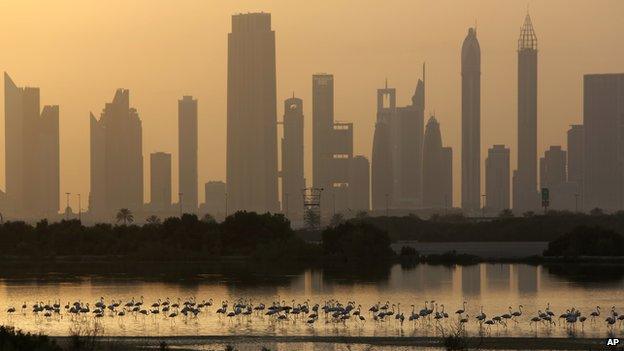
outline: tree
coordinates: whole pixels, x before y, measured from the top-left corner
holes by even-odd
[[[502,219],[509,218],[513,218],[514,216],[514,215],[511,209],[503,209],[498,215],[498,217]]]
[[[341,213],[335,213],[330,220],[330,226],[334,227],[344,223],[345,219],[343,214]]]
[[[134,217],[132,213],[129,209],[125,208],[121,208],[118,212],[116,216],[116,221],[117,223],[121,222],[125,225],[134,221]]]
[[[304,222],[306,226],[309,230],[313,230],[317,229],[320,225],[320,214],[315,211],[311,209],[307,209],[305,213],[304,214]]]
[[[356,219],[361,221],[362,220],[369,218],[367,211],[361,210],[357,212],[355,216]]]
[[[208,223],[216,223],[215,217],[208,213],[207,213],[202,217],[202,221]]]
[[[161,221],[159,217],[155,215],[150,215],[146,220],[147,223],[153,225],[157,225],[161,224]]]
[[[380,229],[372,224],[365,222],[347,222],[334,227],[329,227],[322,232],[322,243],[323,251],[326,256],[337,258],[343,261],[353,261],[360,262],[382,260],[392,256],[394,254],[390,246],[391,241],[386,231]]]
[[[601,216],[605,214],[603,210],[600,208],[596,207],[590,211],[590,215],[593,216]]]

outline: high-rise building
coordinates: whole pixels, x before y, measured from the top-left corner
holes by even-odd
[[[452,207],[452,149],[443,147],[440,126],[435,117],[433,115],[428,121],[425,130],[423,149],[423,206],[430,208],[447,208]]]
[[[510,207],[510,149],[502,145],[494,145],[488,151],[488,156],[485,163],[485,185],[486,195],[485,199],[486,203],[485,206],[489,212],[499,212]]]
[[[334,120],[333,75],[322,73],[313,75],[312,83],[313,97],[312,108],[313,114],[312,119],[313,133],[313,187],[323,188],[321,207],[322,213],[327,214],[348,209],[349,186],[348,182],[350,162],[353,156],[353,123],[339,122]]]
[[[363,156],[359,155],[352,158],[350,167],[349,182],[349,189],[350,193],[349,200],[349,208],[353,211],[368,211],[370,208],[370,169],[369,160]]]
[[[622,165],[624,161],[624,141],[622,125],[622,117],[624,113],[624,74],[591,74],[584,76],[584,108],[583,123],[584,133],[583,182],[583,209],[590,210],[597,207],[606,210],[620,210],[624,208],[624,186]]]
[[[205,201],[202,207],[203,212],[216,216],[224,216],[228,211],[226,203],[227,201],[226,187],[226,183],[221,181],[210,181],[206,183],[204,188],[205,192]]]
[[[566,172],[567,164],[567,154],[565,150],[562,150],[561,146],[550,146],[549,150],[546,150],[543,158],[540,158],[540,188],[553,188],[567,182],[567,176]]]
[[[474,211],[480,209],[480,200],[481,196],[480,185],[480,84],[480,68],[481,64],[480,47],[477,37],[475,28],[469,28],[468,33],[462,45],[461,60],[462,92],[462,148],[461,152],[462,162],[462,181],[461,185],[462,199],[462,208],[466,211]]]
[[[127,208],[133,211],[141,210],[143,203],[143,166],[142,143],[142,123],[136,109],[130,107],[130,94],[128,89],[118,89],[111,104],[107,102],[98,120],[91,112],[90,121],[91,155],[90,159],[91,169],[91,188],[89,196],[89,210],[95,218],[104,219],[112,219],[115,213],[122,208]]]
[[[162,152],[150,153],[150,209],[153,211],[167,211],[171,209],[172,194],[171,185],[171,154]]]
[[[229,204],[232,210],[246,210],[262,212],[279,210],[278,191],[276,87],[275,38],[275,33],[271,28],[271,15],[267,13],[248,13],[232,15],[232,31],[228,35],[228,74],[227,97],[227,161],[226,173]]]
[[[397,170],[395,166],[398,162],[394,156],[398,154],[396,151],[397,130],[395,121],[396,117],[396,92],[394,88],[388,88],[386,83],[386,88],[377,90],[377,118],[373,140],[373,145],[371,165],[372,210],[382,210],[393,204],[395,185],[395,179],[394,175]]]
[[[284,100],[283,137],[281,141],[282,155],[282,169],[281,173],[282,181],[282,210],[287,216],[301,213],[302,204],[303,204],[302,192],[305,187],[304,168],[304,127],[303,104],[302,100],[293,96],[294,97]]]
[[[537,40],[530,17],[527,13],[518,41],[518,98],[517,107],[518,145],[517,188],[514,186],[514,209],[521,211],[534,210],[539,206],[537,191],[537,72]]]
[[[179,193],[182,194],[180,198],[182,210],[186,213],[196,213],[198,204],[198,170],[197,166],[198,158],[198,115],[197,100],[190,96],[184,96],[178,103],[178,145],[179,155],[178,159],[179,181]]]
[[[7,208],[8,214],[17,217],[38,218],[56,215],[59,210],[59,110],[58,106],[44,106],[40,112],[40,93],[39,88],[26,87],[18,88],[6,72],[4,76],[5,87],[5,165]]]
[[[579,186],[579,190],[582,191],[583,167],[584,130],[583,125],[571,125],[567,133],[568,163],[568,181],[577,183]]]

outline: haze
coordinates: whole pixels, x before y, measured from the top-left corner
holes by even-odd
[[[132,106],[136,107],[143,122],[143,146],[145,177],[145,201],[149,201],[149,154],[156,151],[172,152],[172,165],[177,165],[177,104],[182,95],[194,95],[199,103],[199,183],[225,179],[227,40],[232,14],[251,11],[270,12],[276,38],[278,120],[283,116],[283,100],[294,93],[304,101],[306,148],[306,178],[311,182],[311,77],[314,72],[334,73],[336,120],[354,122],[354,153],[370,156],[376,112],[376,89],[381,88],[387,78],[390,86],[397,88],[397,104],[405,105],[413,93],[423,61],[427,62],[427,110],[434,112],[441,125],[444,142],[458,152],[454,158],[454,205],[461,201],[460,168],[461,121],[460,49],[468,27],[476,24],[481,47],[482,73],[481,151],[483,160],[491,144],[510,145],[512,170],[516,163],[516,41],[528,6],[539,41],[538,155],[550,145],[564,145],[567,125],[582,122],[582,76],[587,73],[624,72],[624,47],[620,36],[624,31],[624,2],[616,0],[588,1],[556,0],[530,1],[328,1],[226,1],[110,0],[105,1],[16,1],[0,3],[0,40],[2,51],[0,69],[9,73],[18,85],[41,87],[41,104],[60,104],[61,192],[89,194],[89,111],[98,115],[106,102],[111,100],[117,87],[130,89]],[[177,167],[173,167],[173,194],[177,193]],[[4,184],[5,164],[1,162],[0,177]],[[199,200],[204,201],[201,186]]]

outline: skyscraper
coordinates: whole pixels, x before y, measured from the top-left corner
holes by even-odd
[[[197,166],[198,158],[197,154],[198,150],[198,117],[197,100],[190,96],[184,96],[178,103],[178,132],[179,168],[179,192],[182,193],[181,200],[181,207],[184,212],[189,213],[193,213],[197,211],[198,201],[198,171]]]
[[[545,152],[544,157],[540,159],[540,188],[553,188],[558,186],[567,181],[567,176],[566,172],[567,164],[567,155],[565,150],[562,150],[561,146],[552,146],[547,150]]]
[[[172,194],[171,185],[171,154],[162,152],[150,153],[150,207],[152,211],[167,211],[171,209]]]
[[[530,16],[527,14],[518,39],[518,101],[517,105],[518,129],[518,145],[517,188],[514,186],[514,208],[520,211],[533,210],[538,207],[537,184],[537,51],[537,39],[532,24]]]
[[[203,208],[205,212],[214,216],[224,216],[228,211],[226,203],[226,184],[222,181],[210,181],[205,184],[204,188],[205,194],[205,202]]]
[[[6,192],[9,214],[20,217],[44,217],[58,214],[59,208],[59,106],[44,106],[40,112],[40,97],[39,88],[18,88],[6,72],[4,76],[5,86],[5,158]]]
[[[433,115],[428,121],[425,130],[423,150],[423,206],[430,208],[446,208],[452,206],[452,152],[451,148],[445,148],[442,144],[442,138],[439,124]]]
[[[91,166],[91,188],[89,196],[89,209],[96,218],[103,219],[110,219],[120,208],[127,208],[133,211],[141,210],[143,203],[143,166],[142,143],[142,123],[136,109],[130,107],[129,89],[117,89],[112,103],[106,103],[98,121],[92,113],[90,114],[91,152],[90,162]]]
[[[302,192],[305,186],[304,171],[304,127],[303,104],[302,100],[293,96],[294,97],[284,100],[283,137],[281,141],[282,155],[282,169],[281,173],[282,181],[282,211],[287,215],[300,213],[303,203]]]
[[[462,208],[467,211],[473,211],[480,208],[480,115],[480,47],[477,38],[475,28],[469,28],[468,33],[462,45],[461,62],[462,88],[462,148],[461,152],[462,158]]]
[[[584,130],[583,125],[571,125],[567,133],[568,163],[568,181],[578,183],[580,191],[582,189],[583,169],[583,159],[584,137]]]
[[[510,150],[503,145],[494,145],[488,151],[488,156],[485,162],[485,178],[486,202],[485,206],[489,212],[499,212],[510,207]]]
[[[313,75],[312,84],[313,97],[312,108],[313,114],[312,118],[313,150],[313,186],[324,189],[322,194],[321,211],[325,214],[341,211],[348,208],[349,186],[349,170],[351,159],[353,155],[353,123],[340,122],[334,121],[334,80],[331,74],[320,73]]]
[[[607,210],[620,210],[624,208],[624,187],[622,166],[624,159],[624,141],[622,125],[622,117],[624,113],[624,74],[592,74],[584,76],[584,107],[583,124],[584,128],[583,187],[583,206],[586,211],[597,207]]]
[[[397,130],[395,121],[396,117],[396,92],[394,88],[388,88],[387,83],[385,88],[377,90],[377,119],[374,130],[371,170],[372,209],[377,211],[385,209],[393,203],[395,186],[395,179],[394,175],[397,170],[394,166],[399,162],[394,158],[397,154],[395,147],[397,138]]]
[[[352,158],[351,162],[349,182],[349,189],[350,193],[349,200],[349,208],[354,211],[368,211],[370,208],[370,167],[368,159],[363,156],[359,155]]]
[[[228,35],[228,75],[227,98],[227,165],[226,173],[229,203],[232,210],[247,210],[261,212],[278,210],[277,129],[276,94],[275,33],[271,28],[271,15],[267,13],[250,13],[232,15],[232,31]]]

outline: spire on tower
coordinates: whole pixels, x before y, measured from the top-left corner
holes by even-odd
[[[525,20],[520,32],[520,36],[518,40],[518,51],[527,50],[537,50],[537,38],[533,28],[531,19],[529,13],[526,14]]]

